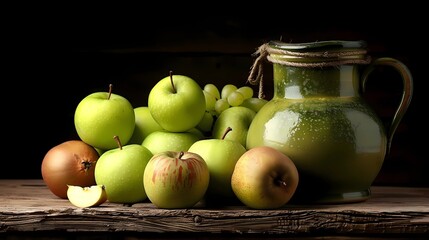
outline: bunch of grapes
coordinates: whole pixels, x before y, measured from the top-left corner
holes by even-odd
[[[254,97],[254,90],[250,86],[246,86],[238,87],[232,84],[227,84],[222,87],[221,92],[216,85],[212,84],[206,84],[203,89],[204,94],[206,99],[206,110],[212,114],[213,116],[217,117],[225,110],[231,107],[238,106],[242,106],[247,107],[257,112],[267,101],[267,100]]]
[[[258,112],[261,107],[267,102],[267,100],[255,97],[253,97],[254,91],[251,87],[247,86],[238,87],[232,84],[227,84],[222,87],[221,92],[216,85],[212,84],[206,84],[203,89],[204,94],[206,103],[206,112],[201,122],[197,127],[199,129],[205,133],[210,134],[215,121],[220,115],[223,111],[231,107],[241,106],[246,107],[255,111]]]

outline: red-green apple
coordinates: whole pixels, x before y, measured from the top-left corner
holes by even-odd
[[[169,151],[187,151],[192,144],[200,139],[199,136],[191,132],[171,132],[164,130],[160,130],[151,133],[144,139],[142,145],[151,151],[154,155],[160,152]]]
[[[220,140],[223,136],[225,131],[228,127],[232,127],[232,131],[226,135],[225,139],[238,141],[240,143],[246,148],[246,143],[248,130],[252,121],[256,114],[256,112],[248,108],[240,106],[237,106],[228,108],[222,112],[216,120],[213,127],[212,133],[212,137]]]
[[[146,165],[153,154],[146,148],[141,145],[137,144],[122,145],[117,136],[115,136],[118,147],[107,151],[102,154],[98,160],[95,170],[95,178],[97,185],[104,185],[107,195],[108,201],[116,203],[125,203],[130,204],[144,201],[147,197],[142,181],[143,175]]]
[[[86,187],[77,186],[73,185],[68,185],[67,196],[69,201],[74,205],[81,208],[94,207],[98,206],[107,201],[107,195],[105,189],[103,185],[94,185]]]
[[[150,201],[159,208],[166,208],[170,209],[177,208],[191,208],[201,200],[202,200],[208,187],[210,179],[209,170],[206,163],[202,157],[195,153],[187,152],[166,151],[153,156],[146,166],[143,180],[147,195]]]
[[[165,130],[173,132],[183,132],[196,127],[203,117],[206,108],[205,97],[199,84],[193,79],[187,76],[181,75],[173,75],[170,71],[170,76],[161,79],[150,91],[148,99],[148,106],[153,117],[158,124]]]
[[[81,140],[96,148],[103,150],[109,150],[117,147],[116,142],[111,140],[114,135],[119,136],[124,145],[126,144],[132,136],[135,126],[135,118],[134,109],[130,102],[125,97],[112,93],[112,85],[110,85],[108,92],[96,92],[88,95],[80,101],[75,111],[74,118],[74,122],[77,133]]]
[[[287,204],[294,194],[297,188],[299,180],[298,170],[293,162],[288,156],[273,148],[266,146],[259,146],[248,150],[238,159],[233,172],[231,180],[231,187],[238,199],[247,206],[254,209],[274,209],[279,208]]]
[[[135,128],[132,136],[128,143],[129,144],[142,144],[143,140],[151,133],[155,131],[162,130],[164,130],[162,128],[153,118],[148,107],[146,106],[140,106],[142,107],[138,107],[134,108],[135,116]]]
[[[207,163],[210,173],[210,183],[207,192],[207,199],[212,200],[216,198],[228,201],[235,198],[234,194],[231,187],[231,178],[236,162],[246,150],[242,144],[235,140],[229,140],[224,137],[231,133],[235,130],[227,127],[224,131],[224,136],[219,139],[203,139],[196,142],[187,150],[200,155]]]

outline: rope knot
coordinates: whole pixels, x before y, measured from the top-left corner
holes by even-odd
[[[341,51],[335,51],[337,50],[330,51],[326,50],[322,51],[309,51],[307,52],[282,49],[270,46],[269,43],[264,43],[251,55],[256,58],[251,68],[249,76],[247,80],[250,84],[255,85],[259,84],[259,98],[264,98],[263,89],[263,64],[265,60],[267,60],[272,63],[295,67],[317,68],[326,67],[335,67],[346,64],[369,64],[371,60],[371,57],[367,55],[367,50],[358,48],[341,49]],[[279,58],[275,56],[278,55],[285,56],[285,58]],[[300,59],[300,61],[296,61],[293,59]],[[272,53],[275,57],[271,56]],[[302,61],[304,59],[307,61]]]
[[[259,85],[258,98],[265,98],[265,94],[263,92],[263,80],[262,82],[263,76],[263,63],[266,58],[267,60],[268,53],[267,49],[268,47],[268,43],[265,43],[258,47],[257,51],[252,54],[252,56],[256,58],[253,64],[250,69],[250,73],[247,81],[251,84],[254,85],[260,84]]]

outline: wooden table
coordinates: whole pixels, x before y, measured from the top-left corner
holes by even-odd
[[[211,208],[198,204],[195,208],[175,210],[158,209],[148,201],[129,206],[107,202],[98,207],[90,208],[77,208],[65,199],[60,199],[51,193],[42,180],[0,180],[0,236],[12,239],[25,238],[56,238],[73,235],[81,239],[105,237],[156,239],[190,238],[201,239],[230,239],[267,238],[275,239],[286,238],[307,238],[318,239],[327,237],[359,239],[364,238],[403,238],[418,239],[429,238],[429,188],[413,188],[373,186],[371,190],[373,196],[365,202],[333,205],[288,205],[281,209],[273,210],[252,210],[240,205]]]

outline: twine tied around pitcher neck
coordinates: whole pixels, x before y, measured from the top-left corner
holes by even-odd
[[[258,98],[265,98],[263,91],[263,64],[265,60],[268,60],[269,62],[288,66],[314,68],[330,67],[348,64],[369,64],[371,61],[371,57],[366,54],[368,50],[362,49],[341,49],[341,51],[325,51],[303,52],[292,51],[271,47],[267,42],[258,47],[256,52],[251,55],[256,58],[253,64],[247,81],[253,85],[259,84]],[[312,61],[304,62],[283,60],[271,57],[271,54],[283,55],[292,57],[309,58],[313,58],[317,61]]]

